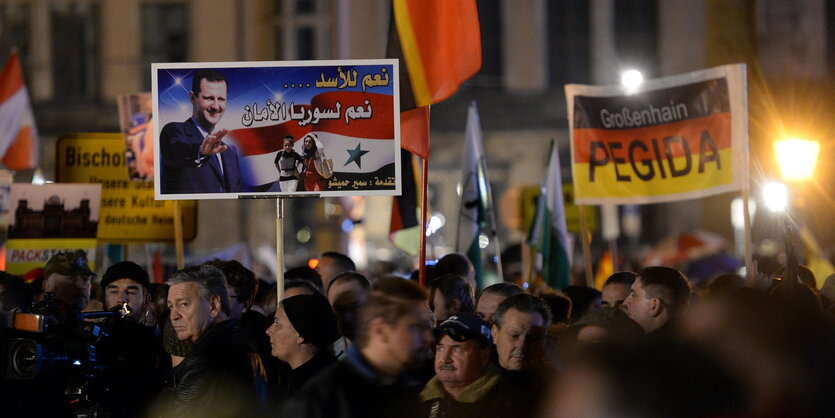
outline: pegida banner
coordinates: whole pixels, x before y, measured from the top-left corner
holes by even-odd
[[[696,198],[742,189],[748,177],[747,112],[745,64],[736,64],[647,81],[635,92],[626,92],[622,86],[566,85],[566,93],[571,136],[572,166],[576,205],[655,203]]]

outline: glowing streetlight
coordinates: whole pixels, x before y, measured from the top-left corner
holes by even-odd
[[[625,71],[621,75],[621,83],[629,94],[636,91],[644,81],[644,78],[641,72],[635,69],[630,69]]]
[[[774,142],[774,148],[775,154],[782,177],[786,181],[803,181],[811,179],[813,176],[820,148],[820,144],[815,141],[799,139],[788,139]]]
[[[762,191],[763,201],[767,208],[774,212],[784,212],[788,207],[789,200],[788,197],[788,189],[785,184],[775,182],[768,183],[763,186]]]

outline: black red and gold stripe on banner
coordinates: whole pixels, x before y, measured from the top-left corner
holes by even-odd
[[[732,137],[732,125],[727,80],[722,78],[626,96],[604,97],[574,96],[572,159],[576,198],[625,198],[639,196],[651,197],[686,193],[733,184]]]

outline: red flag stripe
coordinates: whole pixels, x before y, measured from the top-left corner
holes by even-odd
[[[24,87],[24,82],[23,75],[19,60],[17,53],[13,53],[0,74],[0,103],[5,102]]]
[[[238,146],[242,155],[256,155],[276,152],[282,148],[282,139],[287,135],[291,135],[296,142],[309,132],[327,132],[344,136],[361,137],[366,139],[393,140],[395,135],[392,116],[390,112],[393,105],[393,100],[391,96],[378,94],[351,92],[331,92],[315,96],[311,101],[310,107],[323,108],[334,108],[337,101],[340,103],[343,116],[349,107],[361,106],[366,109],[365,100],[370,101],[372,108],[372,119],[352,119],[347,124],[344,118],[337,120],[323,120],[314,125],[299,126],[298,121],[293,120],[270,126],[251,128],[237,129],[230,132],[230,136]]]
[[[405,149],[423,158],[428,158],[430,151],[429,120],[429,107],[420,107],[401,113],[401,148]]]
[[[33,130],[31,126],[22,126],[16,139],[6,151],[5,155],[2,158],[2,163],[12,170],[22,170],[29,169],[37,165],[35,150],[36,146],[36,139],[33,134]]]

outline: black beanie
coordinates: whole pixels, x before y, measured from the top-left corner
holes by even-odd
[[[149,275],[142,267],[135,263],[130,261],[121,261],[110,266],[103,275],[100,284],[103,290],[112,282],[121,279],[129,279],[134,281],[139,284],[143,285],[147,291],[149,284]]]
[[[337,324],[337,318],[328,301],[322,294],[305,294],[284,299],[281,303],[290,322],[302,338],[318,348],[325,348],[340,337]]]

